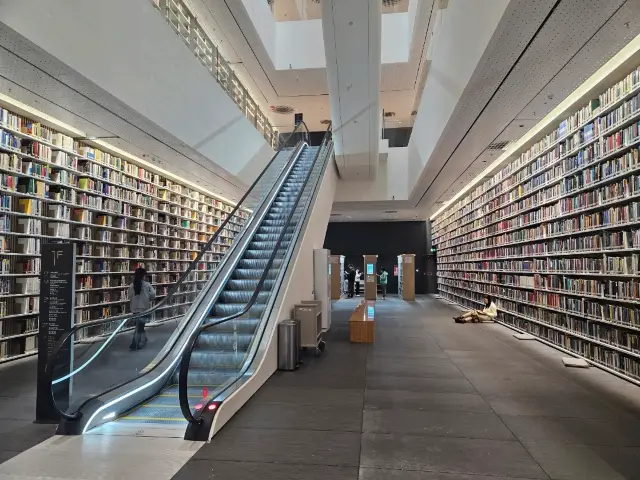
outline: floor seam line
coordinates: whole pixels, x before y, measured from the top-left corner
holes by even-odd
[[[533,456],[532,454],[526,447],[513,431],[509,428],[502,418],[497,413],[491,405],[477,389],[475,385],[471,381],[465,374],[457,363],[445,352],[455,367],[472,386],[474,389],[487,405],[499,420],[511,434],[514,438],[522,447],[527,453],[527,454],[540,469],[547,476],[549,480],[553,480],[551,476]],[[491,332],[489,336],[499,341]],[[436,339],[436,344],[440,345]],[[487,332],[483,328],[482,331]],[[506,345],[511,346],[505,343]]]

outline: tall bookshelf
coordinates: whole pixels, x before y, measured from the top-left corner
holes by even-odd
[[[438,251],[438,289],[443,297],[462,306],[476,308],[486,293],[494,297],[499,311],[498,320],[515,329],[531,334],[563,351],[583,357],[591,363],[640,385],[640,105],[640,67],[561,122],[556,128],[464,198],[435,219],[433,225]]]
[[[128,313],[127,289],[138,266],[144,266],[156,288],[158,301],[163,298],[233,209],[231,205],[103,149],[77,141],[47,125],[0,107],[0,363],[35,353],[37,348],[39,297],[40,251],[43,242],[73,242],[77,247],[75,323],[79,323]],[[216,267],[247,219],[247,211],[238,211],[220,234],[216,243],[205,255],[170,302],[156,311],[154,321],[159,322],[182,317]],[[100,328],[81,330],[84,336],[107,334],[114,325],[108,324]]]

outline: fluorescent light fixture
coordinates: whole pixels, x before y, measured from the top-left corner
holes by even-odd
[[[116,417],[116,413],[115,412],[111,412],[103,417],[104,420],[107,420],[112,419]]]
[[[640,50],[640,35],[638,35],[581,85],[531,129],[518,140],[509,145],[508,149],[455,195],[431,216],[429,220],[433,220],[479,183],[495,169],[503,164],[506,160],[531,143],[533,139],[559,120],[560,115],[585,96],[591,90],[604,80]]]
[[[99,139],[109,137],[101,137],[89,136],[84,132],[19,101],[0,93],[0,102],[14,107],[41,119],[47,123],[60,129],[75,138],[83,138],[110,151],[115,154],[137,163],[141,166],[146,167],[171,179],[186,185],[207,195],[211,196],[235,206],[236,203],[220,195],[212,193],[194,183],[189,181],[131,154]],[[119,138],[114,136],[108,138]]]

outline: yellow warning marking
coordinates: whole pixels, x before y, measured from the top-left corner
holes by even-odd
[[[138,420],[163,421],[176,421],[185,422],[187,421],[183,418],[174,418],[154,417],[132,416],[125,416],[127,417],[122,417],[122,419],[134,420]]]
[[[152,404],[143,404],[145,405],[141,405],[141,407],[160,408],[180,408],[180,406],[178,405],[172,405]]]

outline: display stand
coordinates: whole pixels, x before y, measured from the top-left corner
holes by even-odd
[[[344,276],[344,261],[345,257],[342,255],[330,255],[330,262],[329,271],[331,290],[331,300],[339,300],[345,292],[344,283],[345,285]]]
[[[401,298],[407,301],[415,301],[415,254],[402,254],[397,257],[398,261],[398,293]]]
[[[364,263],[365,281],[364,290],[365,300],[377,300],[377,255],[363,255],[364,259]]]

